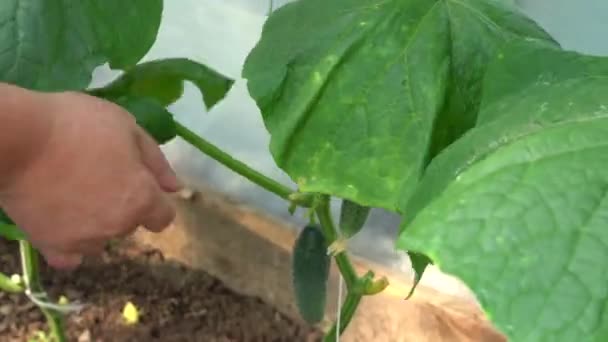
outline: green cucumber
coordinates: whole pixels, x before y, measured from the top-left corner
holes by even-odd
[[[327,254],[327,243],[325,237],[318,226],[309,224],[302,229],[295,243],[293,253],[293,283],[295,294],[296,303],[301,316],[306,321],[311,324],[319,323],[323,318],[325,313],[327,291],[327,282],[329,274],[330,264],[330,258]]]
[[[359,232],[363,227],[369,215],[371,208],[364,206],[358,204],[347,199],[343,199],[341,208],[339,225],[342,236],[346,238],[350,238]]]
[[[127,97],[117,98],[114,102],[122,107],[134,116],[138,125],[144,129],[147,133],[155,139],[158,144],[164,144],[176,137],[176,133],[175,122],[172,114],[159,102],[152,98]]]

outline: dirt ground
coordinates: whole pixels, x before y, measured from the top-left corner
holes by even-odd
[[[319,341],[321,333],[309,326],[291,320],[257,298],[243,296],[230,291],[219,281],[203,272],[190,270],[181,265],[165,261],[161,253],[151,249],[145,249],[127,241],[109,248],[100,259],[89,260],[79,269],[70,273],[53,270],[43,267],[43,281],[48,292],[55,298],[64,295],[71,300],[76,300],[89,304],[79,313],[70,315],[67,320],[67,331],[70,341],[109,341],[113,342],[130,341],[210,341]],[[25,341],[37,331],[45,328],[44,320],[39,310],[23,295],[0,293],[0,341]],[[16,245],[0,240],[0,263],[3,272],[10,274],[17,272],[19,263]],[[121,311],[127,301],[134,303],[141,311],[140,324],[127,326],[123,321]]]

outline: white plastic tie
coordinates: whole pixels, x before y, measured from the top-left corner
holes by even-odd
[[[339,274],[338,291],[337,315],[336,326],[337,327],[336,334],[336,342],[340,342],[340,338],[341,314],[342,300],[343,282],[343,278],[341,274]]]
[[[26,296],[35,304],[41,308],[53,310],[61,313],[66,314],[76,312],[80,312],[86,305],[77,302],[66,304],[59,304],[53,303],[48,301],[48,295],[44,292],[33,292],[26,288],[25,292]]]

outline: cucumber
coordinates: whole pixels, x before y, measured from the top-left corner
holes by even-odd
[[[319,322],[323,319],[325,312],[327,292],[327,282],[329,274],[330,262],[330,258],[326,253],[327,246],[326,239],[318,226],[314,225],[307,225],[301,231],[294,245],[292,264],[293,270],[293,284],[296,302],[299,311],[302,318],[310,324],[314,324]]]
[[[339,226],[342,234],[346,239],[350,238],[359,232],[363,227],[369,215],[371,207],[362,206],[358,204],[347,199],[343,199],[341,207]]]
[[[159,102],[152,98],[126,97],[122,97],[113,101],[122,107],[134,116],[138,125],[142,128],[151,136],[155,139],[158,144],[163,144],[175,138],[177,133],[174,119],[171,113]]]

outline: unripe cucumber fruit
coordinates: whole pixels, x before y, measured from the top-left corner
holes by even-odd
[[[297,307],[303,319],[311,324],[317,323],[323,319],[326,305],[327,287],[327,282],[329,274],[330,262],[330,258],[327,254],[327,245],[325,237],[319,227],[315,225],[307,225],[301,231],[294,245],[292,264],[293,270],[293,283]]]
[[[369,215],[371,207],[362,206],[356,203],[346,199],[343,199],[341,208],[339,226],[342,234],[346,239],[350,238],[359,232],[363,227]]]

